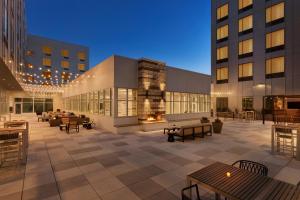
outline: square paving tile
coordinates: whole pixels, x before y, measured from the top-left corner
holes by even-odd
[[[148,197],[152,196],[157,193],[164,190],[164,188],[160,185],[149,179],[129,186],[128,186],[130,190],[134,192],[136,195],[142,199],[148,198]]]

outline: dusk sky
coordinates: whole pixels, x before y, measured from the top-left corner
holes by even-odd
[[[90,67],[92,67],[106,58],[114,54],[136,58],[144,57],[165,62],[169,65],[194,71],[210,74],[210,0],[26,0],[27,30],[30,34],[40,35],[54,39],[84,45],[90,48]]]

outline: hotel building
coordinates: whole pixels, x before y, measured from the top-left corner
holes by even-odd
[[[24,56],[26,36],[25,24],[24,1],[22,0],[1,0],[0,3],[0,115],[8,112],[8,91],[22,90],[20,83],[22,82],[22,77],[21,72],[23,71],[24,63]]]
[[[102,127],[113,132],[124,132],[136,130],[150,130],[165,127],[168,121],[189,121],[194,120],[199,123],[200,118],[206,116],[210,116],[210,76],[168,66],[163,62],[146,59],[135,59],[118,56],[111,56],[93,68],[81,75],[69,84],[65,86],[63,94],[64,110],[87,115],[96,122],[97,126]]]
[[[212,17],[212,39],[211,43],[212,47],[212,106],[216,112],[229,111],[256,110],[259,114],[263,108],[265,112],[270,112],[276,110],[300,108],[300,100],[297,95],[300,95],[300,26],[300,0],[213,0],[211,5]]]
[[[58,41],[46,38],[39,36],[31,35],[27,35],[26,58],[25,56],[26,63],[25,72],[24,74],[26,83],[32,84],[51,85],[59,85],[67,83],[75,78],[87,70],[89,66],[89,51],[87,47],[79,45]]]

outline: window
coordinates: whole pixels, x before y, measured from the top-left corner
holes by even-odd
[[[239,10],[240,10],[244,11],[249,9],[252,8],[253,2],[253,0],[239,0]]]
[[[251,56],[253,55],[253,39],[250,39],[246,40],[239,42],[239,58],[241,58]]]
[[[51,47],[47,46],[43,46],[42,49],[43,53],[48,56],[51,56],[52,52],[52,51]]]
[[[217,97],[216,100],[216,108],[217,112],[227,112],[228,110],[228,98],[226,97]]]
[[[285,62],[285,58],[283,57],[276,57],[278,58],[274,58],[268,59],[266,61],[266,78],[274,78],[283,77],[284,75]]]
[[[248,111],[253,110],[253,97],[243,97],[242,100],[242,110],[244,111]]]
[[[217,84],[226,83],[228,83],[228,67],[220,67],[222,68],[217,68],[216,73]]]
[[[61,50],[61,53],[62,57],[67,58],[69,58],[69,51],[65,49]]]
[[[244,64],[240,64],[239,67],[239,77],[238,75],[239,81],[245,81],[252,80],[253,78],[253,63],[246,63]]]
[[[275,31],[267,34],[266,37],[266,52],[270,52],[283,49],[284,47],[285,41],[284,36],[285,38],[284,29],[280,29],[282,30]]]
[[[43,66],[47,67],[51,67],[51,59],[49,58],[43,58],[43,64],[42,62]]]
[[[283,1],[282,3],[277,4],[267,8],[266,11],[266,23],[270,25],[271,25],[282,22],[284,18],[285,15],[284,10],[285,5]]]
[[[111,116],[111,89],[109,88],[107,89],[105,89],[104,92],[104,109],[105,107],[104,114],[106,116]]]
[[[226,25],[224,26],[223,26],[217,29],[217,40],[220,41],[222,40],[223,41],[228,38],[228,27],[230,26]]]
[[[52,74],[51,73],[50,71],[43,71],[41,76],[45,79],[50,79]]]
[[[27,50],[26,53],[27,56],[33,56],[33,54],[34,54],[32,50]]]
[[[253,17],[254,16],[250,15],[249,16],[239,19],[239,32],[240,34],[244,34],[252,32],[253,24]]]
[[[78,66],[78,70],[81,72],[84,72],[85,70],[85,64],[80,64],[79,62]]]
[[[61,67],[65,69],[69,69],[69,65],[70,65],[68,61],[61,61]]]
[[[130,89],[118,88],[118,117],[129,116],[136,116],[137,114],[137,91],[132,89]]]
[[[27,66],[29,69],[33,69],[33,65],[30,63],[28,63]]]
[[[78,59],[81,61],[85,61],[86,60],[86,56],[85,52],[78,52]]]
[[[228,46],[223,46],[225,47],[221,47],[217,49],[217,61],[222,62],[228,61]]]
[[[166,114],[181,114],[192,113],[209,112],[210,110],[210,95],[200,94],[183,93],[177,92],[166,92]]]
[[[220,21],[224,20],[224,19],[228,18],[228,14],[229,8],[228,4],[224,4],[226,5],[221,6],[218,8],[217,9],[217,20]]]
[[[70,74],[65,72],[62,72],[61,74],[61,78],[66,81],[70,79]]]

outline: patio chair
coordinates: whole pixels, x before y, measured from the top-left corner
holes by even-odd
[[[69,133],[70,129],[75,129],[78,134],[79,130],[79,127],[78,118],[76,117],[70,117],[69,119],[69,123],[67,129],[67,133]]]
[[[277,149],[278,152],[281,152],[286,153],[284,152],[290,153],[294,158],[296,150],[296,146],[294,143],[294,138],[295,138],[294,134],[293,134],[291,129],[283,128],[276,128],[275,131],[276,133]]]
[[[185,188],[183,188],[181,192],[182,200],[192,200],[193,198],[194,196],[195,198],[195,200],[201,200],[200,198],[198,186],[199,185],[195,184]],[[193,194],[193,188],[195,192]],[[191,197],[188,196],[190,196],[189,194],[191,194]],[[188,194],[187,194],[185,193],[190,193]]]
[[[62,117],[61,120],[61,124],[59,125],[61,132],[64,128],[67,132],[67,130],[69,122],[69,118],[67,117]]]
[[[254,173],[259,174],[265,176],[269,175],[268,174],[268,168],[264,165],[253,161],[245,160],[239,160],[235,162],[231,165],[234,166],[236,166],[240,168],[240,169],[244,169]]]

